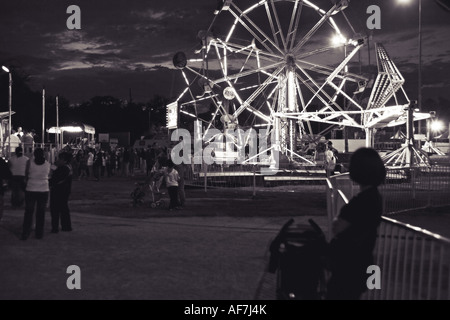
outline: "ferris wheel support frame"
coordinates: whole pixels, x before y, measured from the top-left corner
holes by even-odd
[[[314,134],[310,122],[318,122],[336,126],[354,127],[363,129],[366,133],[366,146],[373,146],[375,129],[391,116],[390,107],[386,107],[387,100],[393,98],[399,107],[395,91],[402,89],[403,78],[383,48],[377,48],[379,68],[379,74],[366,109],[362,106],[355,94],[364,91],[369,80],[364,76],[351,73],[345,68],[365,44],[366,39],[349,40],[345,39],[332,16],[346,8],[349,2],[345,0],[335,1],[331,9],[327,11],[321,9],[310,1],[284,1],[294,3],[287,33],[283,31],[275,3],[283,1],[269,0],[256,1],[253,5],[244,10],[240,9],[235,2],[226,0],[216,11],[213,22],[202,37],[202,48],[195,53],[201,55],[201,66],[199,71],[189,66],[184,66],[204,83],[204,92],[200,95],[193,94],[190,87],[195,80],[189,81],[183,69],[181,71],[188,86],[177,99],[178,102],[188,92],[192,99],[181,104],[180,111],[203,122],[207,125],[204,136],[211,127],[215,127],[216,116],[220,115],[224,131],[235,128],[242,119],[241,114],[245,111],[249,111],[250,126],[266,124],[274,145],[271,150],[280,152],[291,159],[307,160],[296,152],[297,137],[306,132],[305,122],[308,126],[309,134]],[[306,46],[311,39],[327,22],[344,42],[338,45],[312,49]],[[305,60],[309,57],[326,52],[343,45],[346,55],[336,68]],[[210,31],[220,12],[228,12],[235,20],[224,40],[214,37]],[[309,31],[297,39],[296,34],[303,9],[308,7],[317,13],[320,17]],[[197,105],[207,99],[216,109],[211,120],[198,118]],[[230,42],[236,27],[250,35],[254,38],[248,46]],[[253,18],[265,9],[271,30],[266,32],[260,28]],[[359,84],[364,83],[362,91],[354,92],[353,97],[344,90],[348,81]],[[221,93],[215,93],[216,88],[225,89],[231,90],[235,104],[221,99]],[[208,73],[210,62],[215,59],[220,68],[221,75],[216,78]],[[243,88],[241,83],[255,75],[259,81],[254,85]],[[237,67],[229,68],[228,64],[238,55],[243,63]],[[312,112],[308,110],[315,100],[319,102],[320,110]],[[346,101],[343,106],[336,102],[338,95]],[[195,114],[186,109],[181,106],[194,106]],[[354,47],[348,55],[347,48],[350,44]],[[250,59],[254,65],[246,66]],[[394,109],[392,117],[398,116]],[[315,79],[313,75],[319,76],[319,80]],[[343,12],[347,21],[354,30]]]

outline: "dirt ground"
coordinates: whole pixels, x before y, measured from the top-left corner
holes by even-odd
[[[297,224],[306,224],[311,217],[323,228],[327,228],[325,192],[300,191],[290,188],[266,191],[258,190],[255,197],[252,190],[220,189],[186,188],[186,209],[170,211],[165,207],[152,209],[149,205],[150,198],[141,206],[133,207],[130,195],[136,181],[141,181],[143,176],[103,178],[99,181],[74,181],[70,204],[74,231],[51,234],[49,212],[47,211],[44,239],[40,240],[31,237],[26,241],[19,240],[23,216],[23,209],[10,209],[8,198],[10,194],[5,195],[5,213],[0,225],[0,243],[1,247],[0,266],[1,299],[25,300],[85,299],[118,300],[126,299],[161,300],[255,300],[268,260],[268,246],[283,224],[292,216]],[[68,290],[66,268],[71,265],[80,266],[82,277],[82,289],[77,291]],[[272,282],[257,299],[273,299],[274,288]],[[167,195],[163,195],[163,200],[168,203]]]
[[[266,269],[269,255],[268,246],[285,222],[292,217],[296,223],[306,225],[308,219],[313,219],[326,232],[327,226],[325,189],[302,186],[290,186],[271,188],[245,189],[223,189],[186,187],[187,204],[185,209],[170,211],[166,207],[154,208],[149,207],[150,196],[142,206],[133,207],[130,195],[137,181],[142,181],[144,176],[133,177],[121,177],[103,178],[99,181],[74,181],[70,205],[74,230],[69,233],[50,234],[49,215],[47,211],[46,232],[42,241],[31,237],[26,241],[19,241],[23,216],[23,209],[10,209],[7,192],[5,196],[5,213],[0,225],[0,266],[1,300],[57,300],[61,299],[106,300],[136,299],[141,300],[233,300],[274,299],[274,283],[269,281],[261,291],[261,281]],[[410,223],[417,223],[431,231],[440,231],[449,237],[450,210],[446,210],[410,215],[403,214],[391,218]],[[82,278],[82,290],[69,290],[65,284],[69,276],[66,270],[69,265],[76,265],[80,267]],[[167,195],[163,195],[163,200],[168,203]]]
[[[105,178],[98,181],[75,181],[71,198],[71,206],[78,212],[83,212],[120,217],[135,218],[145,218],[167,216],[209,216],[254,217],[288,216],[305,215],[326,215],[326,206],[325,187],[308,188],[307,186],[291,186],[268,188],[257,188],[254,195],[252,188],[214,188],[210,187],[206,190],[202,187],[198,187],[187,185],[185,191],[187,200],[185,209],[181,211],[174,211],[168,212],[167,208],[169,200],[166,190],[162,190],[163,194],[161,199],[164,203],[163,207],[152,209],[149,205],[152,200],[151,193],[147,193],[144,204],[134,207],[132,205],[130,194],[135,187],[135,183],[145,180],[141,174],[130,178],[117,177]]]

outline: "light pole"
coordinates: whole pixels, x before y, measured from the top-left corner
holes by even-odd
[[[59,98],[57,94],[56,99],[56,142],[57,150],[59,151],[61,148],[60,144],[61,138],[60,128],[59,123]]]
[[[420,113],[422,110],[422,0],[419,0],[418,7],[419,22],[418,31],[419,52],[418,71],[418,108]],[[403,3],[409,3],[413,0],[398,0],[398,2]],[[418,125],[419,125],[418,132],[420,135],[421,131],[421,123],[419,120]]]
[[[9,110],[8,129],[8,136],[9,140],[8,147],[8,159],[10,158],[11,152],[11,135],[12,129],[11,125],[12,105],[12,75],[10,71],[7,67],[3,66],[2,65],[2,69],[9,74],[9,97],[8,104]]]
[[[42,138],[41,136],[42,147],[44,150],[44,146],[45,140],[44,141],[45,132],[45,87],[43,87],[42,94]]]

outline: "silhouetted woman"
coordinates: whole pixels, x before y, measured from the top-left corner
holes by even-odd
[[[373,264],[373,252],[376,240],[377,229],[381,221],[382,209],[382,198],[377,187],[384,182],[386,174],[385,166],[377,152],[370,148],[360,148],[352,155],[349,166],[350,178],[360,186],[360,192],[350,200],[348,204],[343,206],[338,216],[333,223],[333,236],[329,248],[329,265],[331,276],[327,288],[327,299],[334,300],[357,300],[367,288],[366,283],[368,277],[367,268]]]

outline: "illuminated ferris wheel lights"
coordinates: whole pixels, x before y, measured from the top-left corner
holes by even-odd
[[[343,45],[347,43],[347,39],[341,34],[335,34],[332,39],[332,43],[334,46],[338,46]]]
[[[190,113],[183,110],[180,110],[180,112],[185,114],[191,117],[196,118],[196,116]]]
[[[304,3],[308,5],[314,9],[317,10],[321,10],[319,7],[307,0],[305,0]]]
[[[431,123],[431,130],[434,132],[439,132],[443,130],[445,126],[444,125],[442,121],[436,120]]]

